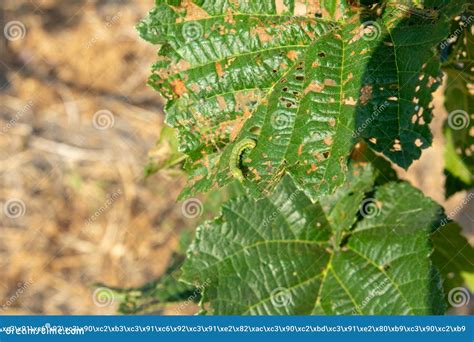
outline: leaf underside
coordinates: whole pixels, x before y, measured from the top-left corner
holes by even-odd
[[[360,198],[344,204],[349,213],[359,209],[366,214],[355,224],[348,223],[336,214],[341,210],[329,211],[329,222],[320,204],[312,204],[309,198],[296,187],[290,176],[285,176],[272,195],[265,199],[242,198],[230,201],[222,208],[222,216],[198,228],[196,239],[188,251],[188,257],[183,268],[182,280],[191,283],[207,283],[205,299],[210,305],[210,313],[222,315],[265,314],[293,315],[328,314],[400,315],[411,314],[443,314],[444,302],[438,273],[434,269],[429,258],[432,250],[429,240],[431,225],[440,207],[407,184],[390,182],[377,188],[370,207],[363,208],[366,199],[361,203]],[[358,176],[353,179],[354,189],[366,188],[372,171],[351,169]],[[340,239],[341,229],[345,236]]]
[[[150,83],[167,99],[167,123],[178,130],[181,150],[189,156],[187,167],[190,174],[190,183],[183,196],[226,184],[232,180],[230,156],[234,145],[246,138],[257,141],[256,148],[246,154],[241,167],[245,176],[244,186],[260,194],[270,194],[285,174],[289,174],[312,200],[332,192],[343,183],[347,172],[347,157],[357,139],[365,139],[369,146],[406,169],[432,141],[428,125],[431,120],[431,94],[441,80],[436,46],[449,32],[444,10],[449,11],[460,1],[425,1],[425,8],[409,9],[392,0],[373,11],[363,8],[351,8],[343,1],[308,2],[292,0],[181,1],[157,0],[155,9],[137,26],[142,38],[160,46]]]

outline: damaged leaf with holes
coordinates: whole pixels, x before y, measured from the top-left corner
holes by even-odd
[[[224,185],[233,180],[231,156],[235,145],[246,139],[253,139],[257,145],[239,160],[244,186],[259,197],[270,194],[287,173],[313,201],[334,192],[345,181],[350,150],[358,140],[364,139],[370,147],[404,168],[420,157],[422,149],[429,147],[432,139],[430,130],[432,93],[440,84],[440,66],[437,46],[449,33],[449,18],[465,1],[428,1],[417,7],[402,5],[397,1],[374,2],[367,5],[345,1],[304,2],[295,0],[225,1],[156,0],[156,6],[138,26],[141,37],[159,46],[158,59],[154,65],[150,84],[166,98],[167,123],[177,129],[181,151],[187,154],[186,168],[190,176],[189,186],[182,192],[182,197]]]
[[[458,191],[467,190],[474,187],[474,62],[474,6],[472,3],[462,14],[453,21],[450,38],[444,44],[444,48],[449,51],[449,56],[443,64],[443,69],[447,75],[447,84],[445,92],[445,107],[449,113],[444,132],[446,141],[445,154],[446,195],[450,196]]]

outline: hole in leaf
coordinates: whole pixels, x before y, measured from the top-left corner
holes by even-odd
[[[259,135],[261,130],[261,128],[257,126],[252,126],[254,127],[251,127],[249,131],[253,134]]]

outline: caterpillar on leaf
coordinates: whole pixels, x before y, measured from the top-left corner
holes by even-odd
[[[229,160],[229,165],[232,176],[241,182],[245,181],[244,180],[244,176],[240,168],[240,164],[242,153],[247,149],[253,149],[256,145],[256,141],[252,139],[246,138],[235,144],[234,148],[232,149],[231,154]]]

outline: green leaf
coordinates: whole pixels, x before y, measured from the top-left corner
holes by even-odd
[[[445,106],[449,113],[445,129],[446,146],[445,151],[445,172],[447,176],[446,185],[446,197],[458,191],[470,189],[474,186],[474,98],[473,94],[474,80],[474,37],[472,29],[474,22],[474,9],[471,4],[471,9],[467,8],[459,18],[453,22],[450,39],[455,41],[448,41],[444,42],[445,47],[450,49],[450,55],[443,68],[447,75],[447,84],[445,92]]]
[[[428,124],[431,122],[432,114],[430,103],[432,99],[432,93],[440,84],[441,76],[437,45],[448,35],[448,25],[443,19],[433,20],[428,13],[420,10],[401,10],[394,1],[394,6],[388,8],[384,15],[384,20],[381,28],[382,42],[375,51],[371,51],[372,58],[366,69],[366,77],[369,81],[361,86],[361,97],[372,99],[368,106],[358,106],[357,121],[357,127],[365,127],[360,133],[371,148],[382,153],[395,163],[406,169],[421,156],[422,150],[430,146],[432,141],[432,135]],[[435,17],[444,14],[440,11]],[[411,15],[406,16],[404,12]]]
[[[303,192],[299,191],[290,177],[286,175],[271,196],[258,200],[246,197],[233,200],[224,205],[221,216],[199,227],[195,241],[188,251],[188,257],[183,267],[182,280],[193,283],[208,280],[204,298],[210,303],[211,313],[220,315],[263,314],[303,315],[312,314],[440,314],[444,312],[444,303],[439,276],[431,264],[429,257],[432,251],[429,239],[432,223],[440,207],[406,183],[388,183],[376,189],[374,197],[370,203],[363,201],[360,209],[363,216],[353,230],[348,231],[340,243],[335,241],[333,232],[342,228],[331,226],[320,204],[313,204]],[[360,183],[355,182],[355,188],[360,187]],[[344,221],[331,220],[335,223]]]
[[[156,8],[138,26],[141,36],[148,41],[161,45],[150,83],[167,99],[167,123],[179,130],[180,148],[190,157],[186,166],[190,176],[190,183],[183,196],[225,185],[232,180],[231,168],[240,167],[245,175],[244,185],[252,191],[265,194],[271,193],[285,173],[289,174],[313,200],[331,193],[344,182],[350,150],[357,138],[364,138],[372,148],[383,153],[400,166],[407,168],[432,141],[428,125],[431,119],[431,93],[439,84],[439,63],[435,47],[448,34],[448,25],[444,16],[448,1],[436,1],[432,8],[417,9],[419,15],[411,15],[413,11],[400,9],[396,1],[388,1],[385,7],[371,11],[362,5],[358,11],[349,8],[346,1],[328,1],[307,5],[292,0],[236,1],[174,1],[157,0]],[[245,139],[254,139],[257,145],[236,165],[232,157],[234,146]],[[319,13],[323,18],[314,18]]]
[[[352,163],[369,163],[377,172],[377,176],[374,182],[378,185],[382,185],[388,182],[393,181],[398,181],[399,179],[395,171],[392,167],[391,163],[383,157],[371,150],[366,144],[361,142],[356,147],[353,151],[351,157]]]
[[[356,165],[351,165],[349,176],[345,184],[341,187],[332,195],[326,196],[321,199],[322,207],[333,230],[338,245],[342,238],[344,232],[350,230],[357,221],[360,204],[364,198],[366,193],[372,190],[375,176],[372,168],[368,167],[364,168]]]
[[[466,285],[468,286],[471,292],[474,292],[474,285],[471,280],[474,276],[474,249],[463,235],[460,227],[454,223],[449,223],[444,225],[434,232],[431,237],[434,247],[434,251],[432,258],[434,264],[442,274],[444,291],[447,296],[454,289]]]
[[[318,2],[312,5],[317,8],[315,15],[321,17],[330,19],[339,20],[346,18],[350,16],[350,12],[351,10],[348,1],[342,0],[320,0],[318,9]]]

